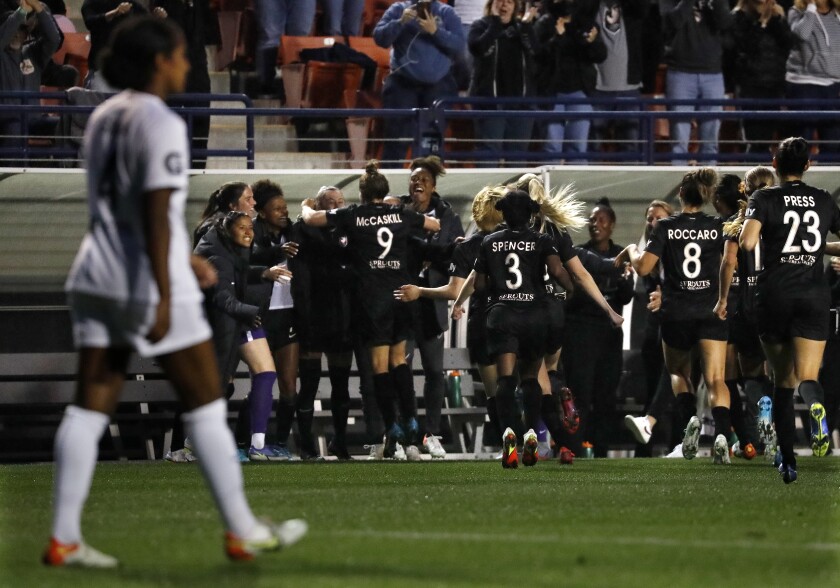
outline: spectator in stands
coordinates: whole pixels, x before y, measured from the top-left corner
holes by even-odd
[[[267,341],[277,370],[279,395],[277,411],[277,450],[288,453],[287,444],[297,407],[297,382],[300,350],[298,333],[302,330],[298,307],[303,295],[303,280],[292,279],[291,281],[275,281],[270,288],[258,287],[248,294],[255,301],[268,300],[268,308],[263,321]],[[295,274],[300,273],[297,258],[300,239],[289,218],[288,208],[282,188],[277,184],[268,180],[260,180],[252,185],[258,216],[256,222],[252,263],[270,267],[285,267]],[[312,447],[301,447],[301,458],[314,460],[317,456]]]
[[[114,91],[97,72],[99,66],[98,61],[100,53],[105,47],[113,31],[117,25],[129,16],[147,14],[148,12],[144,5],[135,0],[84,0],[81,11],[84,22],[90,34],[91,45],[88,57],[89,68],[87,77],[84,82],[85,88],[102,92],[109,92]]]
[[[361,34],[363,14],[365,6],[365,0],[321,0],[324,13],[324,34],[329,35],[358,36]]]
[[[294,36],[307,36],[311,34],[316,10],[316,0],[254,0],[257,30],[257,43],[255,61],[257,74],[265,90],[269,90],[275,80],[276,72],[277,53],[281,37],[285,35]]]
[[[773,0],[740,0],[733,12],[733,27],[731,31],[735,63],[735,96],[741,99],[781,99],[785,97],[785,78],[786,64],[793,42],[793,37],[781,6]],[[742,126],[748,153],[767,153],[774,142],[774,136],[779,125],[780,120],[743,119]]]
[[[595,110],[614,111],[639,110],[638,104],[633,104],[639,99],[642,82],[644,20],[648,4],[647,0],[601,0],[597,15],[597,22],[601,32],[601,38],[607,49],[607,58],[596,65],[597,75],[594,97],[610,99],[610,104],[598,104]],[[599,118],[593,120],[591,131],[592,151],[601,150],[604,140],[615,139],[618,151],[631,152],[639,150],[639,119],[607,119]]]
[[[76,33],[76,28],[74,24],[67,16],[67,8],[64,0],[47,0],[42,3],[46,6],[54,18],[59,29],[63,33]]]
[[[532,96],[536,94],[534,86],[534,54],[536,47],[536,39],[532,23],[536,13],[535,9],[529,10],[521,19],[517,16],[520,0],[486,0],[484,17],[473,23],[468,36],[468,44],[474,65],[469,92],[471,96],[492,97],[509,97]],[[480,118],[476,120],[476,135],[484,149],[488,149],[498,163],[498,152],[504,150],[527,151],[531,137],[533,122],[530,118]],[[514,109],[517,105],[504,105],[500,109]]]
[[[457,91],[452,71],[453,60],[465,49],[465,38],[461,22],[453,9],[437,0],[415,3],[411,0],[407,0],[391,5],[376,26],[373,35],[376,43],[382,47],[391,48],[391,74],[387,77],[383,90],[383,107],[398,109],[428,108],[438,99],[455,95]],[[412,121],[400,118],[390,118],[385,121],[385,143],[382,154],[383,164],[393,166],[405,159],[407,144],[402,138],[416,134]]]
[[[60,44],[60,33],[51,16],[39,0],[20,0],[19,8],[0,17],[0,79],[0,91],[40,91],[42,71]],[[17,113],[0,113],[0,146],[19,148],[23,146],[24,136],[37,121],[24,119]],[[6,99],[5,104],[16,104],[18,100]],[[24,129],[23,120],[27,121],[27,129]]]
[[[579,100],[591,95],[596,87],[596,64],[606,60],[607,51],[595,21],[595,6],[587,0],[553,0],[547,6],[547,12],[538,21],[536,27],[538,41],[537,60],[537,76],[540,95],[558,98],[554,108],[554,112],[592,112],[591,104],[565,104],[568,99]],[[571,120],[551,123],[547,126],[546,151],[559,155],[586,153],[590,124],[590,119],[577,118]],[[576,159],[576,163],[586,163],[580,159]]]
[[[468,38],[472,24],[483,17],[485,13],[486,0],[459,0],[454,2],[450,2],[461,21],[464,33],[464,37]],[[453,65],[453,71],[459,92],[464,90],[468,90],[473,70],[473,57],[468,48],[457,56]]]
[[[413,283],[423,287],[434,288],[448,284],[448,269],[455,242],[464,236],[461,220],[450,204],[441,198],[437,191],[436,180],[447,172],[437,156],[414,159],[410,164],[409,193],[400,197],[400,202],[417,212],[438,220],[440,224],[440,231],[430,232],[418,227],[411,231],[412,238],[409,242],[408,269]],[[423,298],[418,303],[409,305],[413,316],[413,334],[408,343],[408,355],[412,357],[414,348],[419,350],[425,379],[423,393],[426,409],[426,415],[423,430],[428,436],[439,436],[445,391],[443,367],[444,332],[449,329],[447,301],[441,299],[437,300]],[[418,423],[407,423],[406,430],[409,445],[418,445],[420,441]],[[441,457],[442,447],[427,438],[423,438],[424,449],[437,457]]]
[[[219,24],[214,12],[211,12],[208,0],[152,0],[151,7],[163,9],[168,18],[178,24],[184,32],[187,40],[188,56],[191,66],[187,79],[185,93],[210,93],[211,88],[206,46],[218,44],[220,40]],[[206,156],[197,156],[194,151],[206,149],[210,127],[210,115],[195,115],[190,118],[191,122],[191,168],[196,169],[204,169],[206,165]],[[199,107],[210,107],[210,102],[185,102],[184,106]]]
[[[567,323],[562,358],[569,388],[574,393],[583,428],[583,438],[593,443],[596,457],[607,457],[609,431],[614,428],[616,395],[623,364],[623,334],[586,292],[577,292],[567,304]],[[617,218],[607,198],[602,198],[592,210],[589,220],[590,240],[581,247],[605,259],[615,257],[624,249],[611,240]],[[633,299],[633,279],[629,274],[591,272],[604,298],[615,312],[621,314],[624,306]],[[578,432],[572,451],[579,455],[581,434]]]
[[[727,0],[659,0],[665,44],[665,60],[668,67],[666,82],[666,98],[671,99],[723,99],[725,91],[722,70],[723,35],[732,25],[733,19]],[[691,129],[690,119],[677,120],[671,119],[670,131],[675,164],[686,163]],[[703,161],[713,163],[718,147],[719,119],[706,119],[699,122],[700,151]],[[721,106],[673,106],[672,111],[682,112],[723,110]]]
[[[836,0],[795,0],[788,14],[791,30],[797,41],[792,48],[787,64],[786,87],[787,97],[794,99],[826,99],[837,100],[840,95],[840,2]],[[835,161],[840,152],[840,125],[835,120],[824,120],[796,121],[800,127],[792,135],[798,135],[810,141],[815,130],[819,133],[819,151]],[[804,106],[802,110],[820,110],[826,107]]]

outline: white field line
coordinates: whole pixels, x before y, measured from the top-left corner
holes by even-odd
[[[713,549],[735,549],[798,550],[840,552],[840,543],[832,542],[784,543],[762,541],[754,539],[732,540],[700,540],[654,537],[592,537],[549,535],[529,535],[476,533],[419,532],[397,531],[380,531],[366,528],[366,530],[344,531],[339,530],[327,533],[331,535],[359,538],[374,538],[411,541],[426,540],[438,541],[511,542],[579,544],[611,544],[615,545]]]

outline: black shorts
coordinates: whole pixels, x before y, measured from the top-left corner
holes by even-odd
[[[662,321],[661,326],[662,341],[672,348],[687,351],[693,348],[696,343],[701,340],[728,341],[728,323],[713,316],[710,318],[679,321]]]
[[[777,296],[757,296],[756,312],[758,321],[758,331],[761,339],[771,343],[776,343],[788,340],[795,337],[819,341],[827,341],[830,329],[830,301],[828,297],[800,298]]]
[[[368,347],[372,347],[395,344],[408,339],[412,336],[412,305],[417,302],[407,303],[396,300],[393,296],[392,292],[388,292],[388,297],[382,296],[359,300],[357,311],[354,316],[363,344]]]
[[[468,320],[466,343],[470,358],[471,363],[482,366],[491,365],[493,362],[490,357],[487,344],[488,340],[487,336],[486,317],[484,312],[480,312],[475,315],[471,313]]]
[[[729,321],[729,342],[735,346],[738,352],[743,355],[755,358],[763,358],[764,354],[759,337],[758,329],[755,323],[747,318],[741,313],[736,313]]]
[[[353,351],[353,344],[351,326],[351,313],[350,298],[342,291],[333,291],[331,301],[319,302],[313,297],[307,322],[300,332],[300,343],[302,351],[334,353]]]
[[[554,354],[563,346],[564,329],[566,320],[565,311],[565,300],[551,295],[546,302],[546,314],[548,322],[548,331],[546,341],[546,354]]]
[[[514,308],[509,306],[497,305],[488,310],[487,319],[488,353],[493,361],[499,355],[507,353],[515,353],[520,360],[533,361],[542,358],[545,354],[548,329],[548,323],[545,319],[545,307],[540,305],[536,308]]]
[[[262,327],[265,332],[267,341],[270,349],[275,351],[291,344],[298,342],[298,332],[296,326],[296,317],[294,308],[286,308],[282,309],[267,310],[263,319]]]

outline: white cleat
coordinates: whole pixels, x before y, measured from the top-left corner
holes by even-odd
[[[670,453],[664,456],[666,458],[672,458],[670,459],[679,458],[684,458],[683,452],[683,448],[682,443],[678,443]]]
[[[444,459],[446,455],[446,451],[445,450],[440,442],[440,437],[435,435],[429,434],[425,436],[424,435],[423,444],[424,449],[430,454],[433,459]]]
[[[405,448],[399,443],[396,443],[393,459],[400,461],[407,461],[407,456]]]
[[[631,415],[626,415],[624,419],[624,423],[626,427],[634,436],[637,441],[642,444],[647,444],[651,437],[652,433],[649,420],[646,416],[634,417]]]
[[[118,567],[118,560],[93,548],[82,542],[75,544],[64,544],[51,537],[47,550],[43,555],[42,560],[45,565],[57,567],[77,567],[106,569]]]
[[[421,454],[419,448],[415,445],[409,445],[405,450],[406,457],[408,461],[421,461]]]
[[[718,465],[727,465],[731,464],[727,439],[723,434],[719,434],[715,439],[713,448],[714,458],[714,464]]]
[[[384,444],[373,444],[369,445],[364,445],[363,447],[369,450],[369,456],[366,458],[369,460],[382,460],[384,457]]]
[[[685,431],[682,446],[683,457],[688,460],[692,459],[696,456],[699,446],[699,442],[702,428],[702,424],[700,418],[694,415],[689,421]]]
[[[260,554],[265,552],[276,551],[293,545],[302,539],[308,532],[308,525],[303,519],[290,519],[279,524],[263,521],[248,538],[240,538],[228,532],[225,537],[225,550],[228,557],[235,561],[250,561]]]

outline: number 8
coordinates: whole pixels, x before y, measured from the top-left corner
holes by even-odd
[[[700,258],[701,252],[700,246],[697,243],[691,242],[684,247],[684,256],[685,258],[682,265],[683,272],[686,277],[690,279],[694,279],[700,274],[701,268]],[[689,268],[694,265],[693,269]]]

